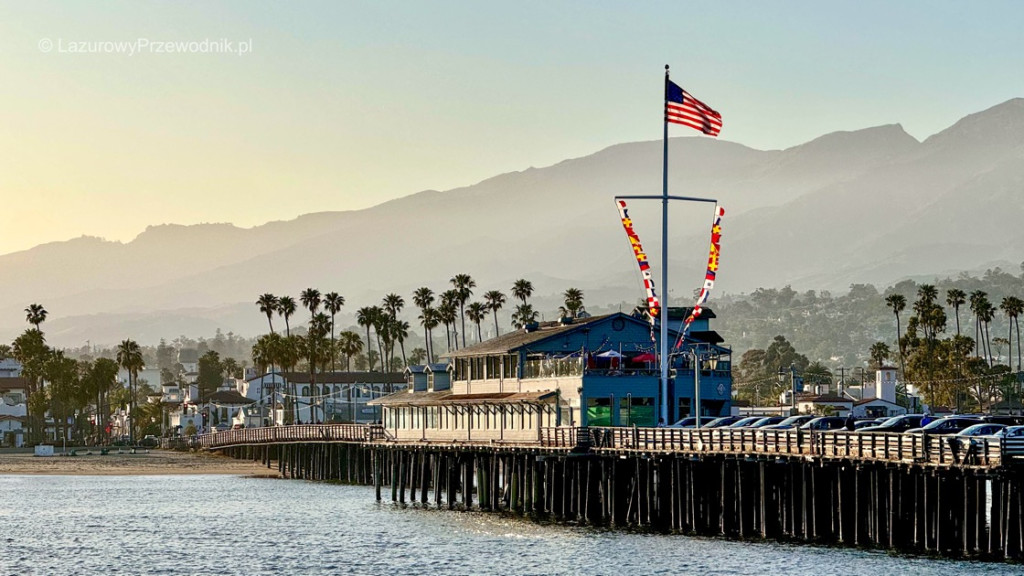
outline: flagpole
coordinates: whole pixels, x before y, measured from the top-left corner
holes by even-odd
[[[660,332],[661,380],[661,421],[668,426],[669,410],[668,405],[670,401],[668,390],[669,363],[667,342],[668,338],[668,202],[668,121],[665,115],[665,106],[668,100],[669,76],[669,65],[665,64],[665,69],[663,115],[663,182],[662,205],[662,292],[660,316]]]

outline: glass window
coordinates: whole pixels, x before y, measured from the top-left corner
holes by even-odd
[[[599,397],[597,398],[587,398],[587,415],[586,426],[611,426],[611,399],[606,397]]]

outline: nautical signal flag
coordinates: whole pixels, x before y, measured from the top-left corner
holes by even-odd
[[[666,79],[665,112],[665,121],[680,124],[691,127],[707,135],[718,136],[722,126],[722,119],[721,114],[701,102],[670,80]]]

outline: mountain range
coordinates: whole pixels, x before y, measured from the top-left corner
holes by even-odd
[[[499,175],[471,186],[445,191],[426,190],[363,210],[315,213],[245,229],[228,224],[155,225],[125,244],[86,236],[0,256],[0,339],[8,341],[25,328],[23,308],[41,302],[51,313],[45,329],[52,344],[113,343],[129,337],[148,343],[182,334],[212,334],[216,328],[251,335],[265,330],[265,320],[253,303],[261,292],[297,295],[307,286],[340,293],[348,300],[338,326],[350,323],[355,309],[376,303],[389,291],[407,296],[424,284],[442,292],[453,275],[467,272],[477,281],[477,294],[496,288],[507,292],[515,278],[529,278],[536,288],[535,307],[553,316],[560,293],[570,286],[584,289],[588,306],[636,302],[643,294],[642,284],[613,202],[615,195],[659,195],[662,181],[662,141],[621,144],[558,164]],[[715,198],[724,208],[721,264],[716,290],[740,293],[763,287],[844,290],[852,283],[888,284],[907,277],[938,276],[996,266],[1017,268],[1024,254],[1024,99],[1017,98],[968,116],[921,142],[895,124],[833,133],[785,150],[756,150],[733,142],[696,137],[670,139],[669,194]],[[681,305],[702,282],[712,210],[707,204],[672,202],[670,233],[670,300]],[[659,201],[630,200],[631,217],[653,263],[659,263],[661,229]]]

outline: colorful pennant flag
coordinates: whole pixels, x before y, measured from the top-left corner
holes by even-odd
[[[682,331],[676,344],[676,348],[681,347],[690,329],[692,322],[702,314],[702,305],[707,301],[710,291],[714,285],[719,264],[721,229],[721,220],[724,215],[724,208],[716,206],[714,219],[711,234],[708,263],[704,281],[696,302],[689,316],[685,319]]]
[[[647,296],[648,309],[652,325],[660,312],[660,302],[655,292],[655,285],[652,276],[647,256],[644,252],[639,239],[633,228],[632,222],[628,215],[626,202],[622,200],[616,200],[620,218],[639,266]]]

